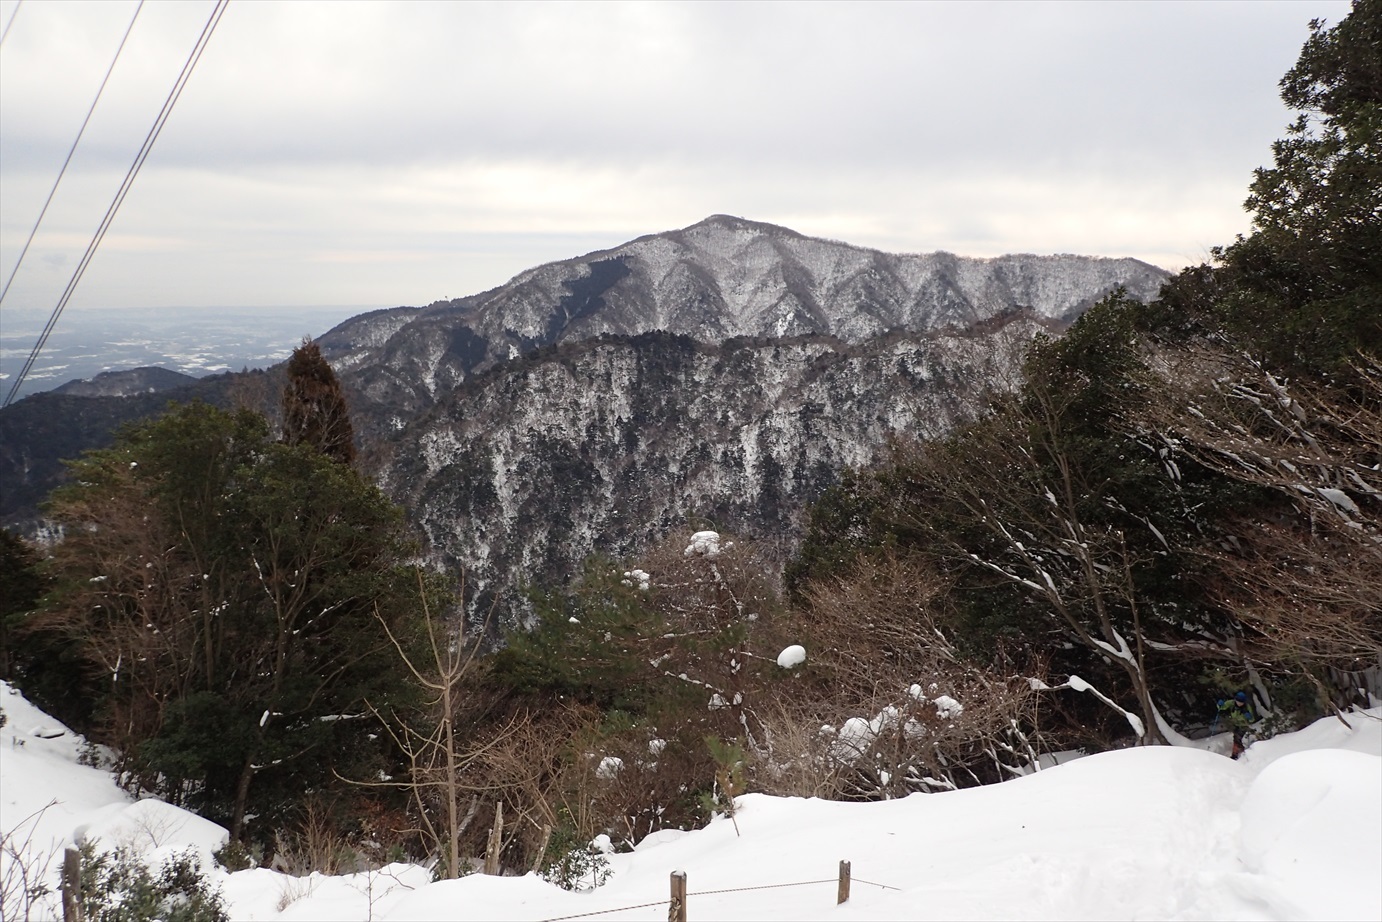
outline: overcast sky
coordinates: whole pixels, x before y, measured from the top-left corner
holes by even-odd
[[[492,288],[523,269],[727,212],[881,250],[991,256],[1013,251],[1133,256],[1173,269],[1205,259],[1209,248],[1250,229],[1241,204],[1251,177],[1291,118],[1277,97],[1277,82],[1294,61],[1314,16],[1336,22],[1348,12],[1345,2],[868,3],[286,3],[234,0],[72,303],[73,307],[423,304]],[[134,0],[0,2],[0,27],[13,26],[0,49],[0,272],[6,280],[136,7]],[[52,309],[213,7],[212,0],[145,3],[111,82],[3,309]]]

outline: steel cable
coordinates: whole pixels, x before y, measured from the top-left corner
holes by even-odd
[[[8,36],[20,10],[22,8],[24,0],[18,0],[14,10],[11,15],[11,18],[0,34],[0,46],[3,46],[4,41]]]
[[[39,338],[1,406],[7,406],[11,403],[46,342],[106,233],[163,128],[230,0],[217,0],[215,7],[156,119],[113,201]]]
[[[144,0],[139,0],[138,5],[93,101],[55,181],[9,277],[0,293],[1,306],[17,274],[64,176],[112,74],[144,4]]]

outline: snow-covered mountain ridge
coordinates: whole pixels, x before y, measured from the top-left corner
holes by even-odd
[[[713,344],[737,337],[778,338],[817,334],[856,344],[891,331],[922,332],[963,329],[1005,312],[1023,308],[1048,321],[1067,323],[1118,285],[1143,301],[1152,297],[1169,274],[1138,260],[1064,255],[1012,255],[986,259],[960,257],[948,253],[894,254],[808,237],[786,228],[717,214],[687,228],[641,237],[617,247],[530,269],[490,292],[427,307],[375,312],[344,322],[319,340],[324,351],[340,371],[350,372],[374,400],[384,403],[428,403],[479,369],[555,343],[663,330]]]
[[[719,215],[679,230],[645,236],[613,248],[534,268],[493,290],[455,301],[368,312],[339,325],[318,340],[349,392],[355,424],[385,488],[422,529],[432,558],[514,598],[520,582],[564,580],[589,553],[633,554],[693,515],[724,531],[768,539],[788,553],[799,535],[802,511],[849,468],[870,464],[892,436],[930,438],[973,416],[990,390],[1012,387],[1025,345],[1040,331],[1056,333],[1116,286],[1143,300],[1154,296],[1167,273],[1134,259],[1019,255],[974,260],[945,253],[898,255],[805,236],[785,228]],[[45,405],[19,403],[0,415],[0,494],[21,499],[3,509],[9,521],[34,523],[36,503],[62,476],[58,459],[107,442],[114,425],[163,407],[163,401],[92,397],[74,409],[52,394]],[[230,404],[236,386],[272,405],[273,372],[258,382],[210,379],[166,396]]]

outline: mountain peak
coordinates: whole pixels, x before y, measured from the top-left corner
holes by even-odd
[[[749,219],[739,216],[717,213],[709,216],[672,234],[684,234],[703,229],[724,229],[740,233],[762,234],[777,236],[786,236],[805,239],[805,235],[784,226]]]

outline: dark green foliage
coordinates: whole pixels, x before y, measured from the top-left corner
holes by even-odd
[[[157,734],[138,747],[138,763],[160,776],[159,785],[169,791],[188,792],[183,801],[190,808],[225,813],[212,799],[235,788],[246,752],[255,746],[255,724],[251,717],[220,695],[209,691],[198,691],[171,704],[165,712],[163,724]]]
[[[79,685],[94,705],[96,721],[75,724],[123,753],[122,769],[136,782],[229,826],[238,836],[247,811],[270,822],[308,786],[333,785],[335,773],[358,776],[381,753],[359,716],[366,698],[382,703],[407,692],[381,620],[406,639],[411,629],[418,580],[402,562],[411,551],[402,539],[402,518],[371,483],[310,445],[274,442],[263,416],[244,410],[230,413],[195,403],[123,432],[114,446],[72,463],[73,484],[56,492],[48,509],[67,535],[53,550],[54,593],[26,627],[27,634],[78,653]]]
[[[493,681],[529,699],[570,699],[606,710],[647,714],[655,694],[655,675],[646,662],[653,645],[667,630],[664,622],[633,586],[625,585],[620,572],[610,560],[597,557],[587,561],[584,578],[572,592],[549,592],[534,597],[537,625],[508,633],[504,648],[491,658]]]
[[[80,900],[82,917],[90,922],[229,922],[222,895],[203,877],[199,860],[191,850],[171,857],[154,874],[138,855],[124,848],[99,853],[91,843],[81,845],[81,887]]]
[[[557,826],[553,831],[548,850],[539,873],[546,881],[569,891],[582,891],[596,889],[607,881],[611,874],[608,860],[602,852],[579,834],[569,821]]]
[[[850,471],[842,472],[840,484],[828,489],[809,510],[808,529],[798,553],[784,568],[784,582],[791,599],[800,602],[800,591],[809,580],[828,579],[845,573],[858,554],[879,551],[896,542],[896,531],[880,520],[886,504],[882,482],[888,473],[885,469],[874,473]]]
[[[1361,350],[1376,353],[1382,346],[1382,5],[1378,0],[1358,0],[1347,18],[1332,28],[1316,19],[1297,63],[1281,82],[1282,99],[1300,114],[1284,138],[1273,143],[1273,165],[1257,169],[1245,206],[1253,213],[1255,231],[1216,253],[1222,263],[1217,291],[1206,291],[1185,306],[1247,345],[1278,368],[1295,371],[1334,371]]]
[[[13,679],[13,666],[12,647],[15,641],[14,630],[35,607],[46,588],[46,581],[40,572],[38,555],[28,544],[7,530],[0,529],[0,679]]]
[[[287,365],[287,383],[283,394],[282,407],[283,440],[290,445],[307,444],[338,463],[349,464],[355,459],[354,433],[341,384],[315,342],[308,339],[295,349]]]
[[[600,557],[587,560],[582,580],[565,592],[536,597],[537,625],[510,635],[506,647],[488,659],[485,685],[504,700],[504,713],[543,715],[543,736],[568,742],[538,761],[532,744],[524,745],[525,772],[549,778],[557,802],[570,808],[571,824],[579,833],[568,856],[548,870],[565,880],[590,879],[584,842],[599,831],[631,844],[652,830],[698,823],[706,818],[702,794],[715,785],[715,765],[703,740],[743,738],[760,751],[767,734],[761,716],[777,703],[770,686],[786,676],[772,661],[783,645],[773,633],[776,604],[755,548],[737,541],[721,539],[718,552],[688,552],[689,529],[624,568]],[[610,774],[599,767],[607,757],[621,766]],[[552,823],[559,834],[552,849],[561,856],[560,823]],[[531,811],[520,794],[515,808]]]

